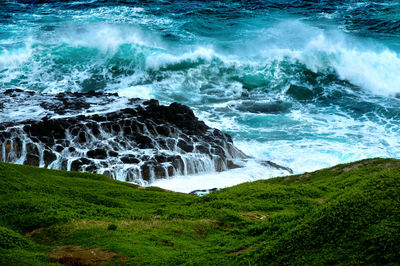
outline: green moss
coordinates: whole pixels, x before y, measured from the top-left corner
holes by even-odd
[[[400,161],[392,159],[371,159],[304,174],[246,183],[212,193],[203,197],[165,191],[159,188],[143,188],[127,183],[115,181],[101,175],[41,169],[32,167],[0,163],[0,264],[42,265],[51,262],[51,251],[57,247],[78,246],[82,248],[99,248],[117,253],[116,257],[109,260],[107,264],[189,264],[193,265],[282,264],[396,264],[400,258]]]

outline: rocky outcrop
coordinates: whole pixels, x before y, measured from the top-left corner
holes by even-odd
[[[120,98],[114,94],[91,93],[87,94],[75,93],[63,93],[55,95],[46,95],[21,91],[6,91],[2,97],[16,101],[23,96],[23,103],[34,103],[40,107],[41,113],[35,116],[36,120],[25,120],[17,119],[4,122],[0,127],[0,160],[10,162],[50,168],[101,173],[116,179],[145,184],[157,178],[165,178],[175,175],[183,175],[224,170],[240,167],[248,157],[235,147],[230,136],[216,129],[209,128],[204,122],[198,120],[190,108],[174,102],[168,106],[160,105],[158,101]],[[270,164],[270,166],[276,168],[281,166]]]

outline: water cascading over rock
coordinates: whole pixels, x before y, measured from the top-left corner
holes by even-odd
[[[127,99],[114,94],[107,94],[91,92],[87,94],[77,93],[63,93],[55,95],[47,95],[17,90],[8,90],[0,97],[4,104],[0,108],[17,108],[29,110],[35,106],[35,119],[19,117],[10,118],[0,124],[0,160],[9,162],[49,168],[100,173],[119,180],[132,181],[141,184],[146,184],[157,178],[165,178],[176,175],[183,175],[224,170],[240,167],[247,156],[235,147],[230,136],[216,129],[211,128],[197,118],[189,107],[176,103],[165,106],[161,105],[155,100]]]

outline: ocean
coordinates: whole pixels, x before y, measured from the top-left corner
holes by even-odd
[[[268,160],[291,168],[296,174],[366,158],[379,157],[400,158],[400,1],[389,0],[375,1],[350,0],[233,1],[81,1],[3,0],[0,4],[0,93],[10,89],[21,89],[54,94],[67,91],[84,92],[91,90],[113,93],[129,98],[158,99],[163,105],[176,102],[190,106],[197,116],[208,125],[231,135],[236,146],[253,158],[245,167],[220,173],[210,172],[158,180],[151,184],[177,191],[188,192],[192,190],[231,186],[243,182],[273,177],[278,174],[258,164],[256,160]],[[2,109],[0,119],[10,121],[22,116],[34,118],[41,111],[39,106],[32,105],[21,111]]]

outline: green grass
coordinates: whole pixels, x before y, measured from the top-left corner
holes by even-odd
[[[277,178],[243,184],[218,191],[204,197],[168,192],[158,188],[141,188],[132,184],[115,181],[100,175],[42,169],[25,166],[0,163],[0,265],[47,265],[55,261],[68,263],[53,254],[67,254],[73,247],[88,250],[97,248],[114,253],[104,263],[110,265],[163,265],[185,264],[190,265],[302,265],[342,264],[397,265],[400,261],[400,160],[388,159],[371,159],[300,175]]]

